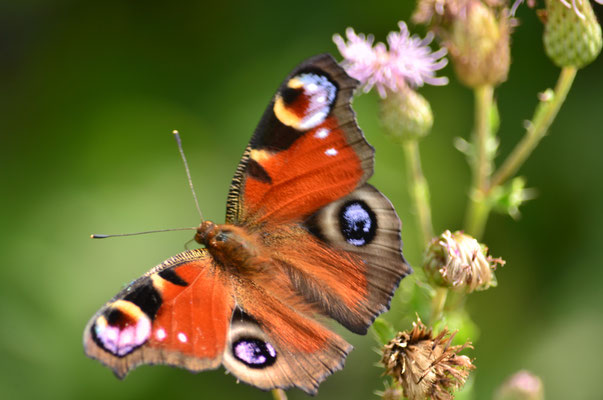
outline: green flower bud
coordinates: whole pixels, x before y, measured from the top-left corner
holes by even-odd
[[[499,258],[492,258],[488,253],[488,249],[485,245],[481,244],[474,238],[460,231],[452,233],[448,229],[439,236],[433,239],[427,248],[423,266],[426,274],[433,283],[439,286],[455,288],[470,293],[476,290],[484,290],[497,284],[494,271],[498,265],[504,265],[505,261]]]
[[[541,379],[527,371],[519,371],[502,384],[494,397],[495,400],[544,400],[544,395],[543,384]]]
[[[523,203],[536,197],[536,190],[524,187],[526,183],[524,177],[515,177],[507,185],[494,187],[491,194],[492,207],[497,211],[510,216],[515,219],[519,218],[520,214],[519,208]]]
[[[567,7],[559,0],[546,0],[546,21],[543,39],[546,52],[549,57],[558,67],[572,67],[581,68],[592,62],[600,54],[603,44],[601,26],[599,25],[589,0],[585,0],[574,3],[575,9]]]
[[[399,140],[416,139],[426,136],[430,131],[433,124],[433,114],[429,102],[421,95],[408,87],[406,87],[398,92],[392,92],[385,98],[381,100],[380,107],[380,120],[389,135]]]

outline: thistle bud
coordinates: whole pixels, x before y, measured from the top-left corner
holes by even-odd
[[[504,382],[502,386],[498,389],[494,398],[496,400],[544,400],[544,395],[543,384],[541,379],[527,371],[519,371]]]
[[[536,197],[536,191],[533,189],[525,187],[526,183],[525,179],[522,177],[514,177],[508,184],[501,186],[496,186],[492,191],[491,195],[493,207],[496,211],[509,215],[515,219],[519,218],[520,214],[519,208],[523,203]]]
[[[498,85],[506,80],[510,64],[510,45],[511,21],[509,13],[504,1],[483,0],[445,0],[441,1],[427,0],[420,0],[413,18],[415,22],[428,24],[440,38],[448,49],[456,73],[460,81],[467,86],[474,88],[484,85]]]
[[[396,382],[402,386],[404,396],[410,400],[423,400],[427,398],[437,400],[450,400],[454,398],[452,391],[463,386],[471,370],[475,368],[470,358],[459,354],[464,348],[472,348],[470,341],[462,345],[451,346],[452,335],[445,329],[434,337],[431,330],[424,326],[420,320],[413,324],[413,329],[409,332],[405,331],[401,332],[383,348],[383,356],[381,361],[386,368],[385,374],[392,376]]]
[[[386,98],[381,99],[380,108],[380,119],[382,124],[389,135],[397,139],[403,140],[410,139],[417,139],[427,135],[431,129],[433,122],[433,114],[429,103],[425,98],[415,91],[408,87],[404,87],[403,89],[397,92],[390,93]]]
[[[474,238],[459,231],[452,233],[448,229],[439,236],[433,239],[427,247],[424,263],[424,269],[429,279],[436,285],[455,288],[470,293],[476,290],[484,290],[496,285],[496,279],[494,271],[498,265],[504,265],[505,261],[499,258],[492,258],[488,253],[488,249],[485,245],[481,244]]]
[[[589,64],[600,54],[603,43],[601,27],[598,22],[589,1],[585,0],[572,2],[574,9],[567,7],[561,0],[546,0],[545,26],[543,39],[546,52],[549,57],[558,67],[572,67],[581,68]]]

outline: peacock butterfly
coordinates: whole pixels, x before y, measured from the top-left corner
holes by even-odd
[[[302,63],[286,78],[266,110],[236,170],[227,199],[226,223],[220,226],[205,220],[197,229],[194,239],[205,247],[180,253],[152,269],[118,294],[94,315],[85,328],[83,341],[86,354],[111,368],[120,379],[139,364],[165,364],[185,368],[193,372],[216,368],[221,364],[238,379],[262,389],[297,387],[313,395],[326,377],[342,367],[351,345],[318,322],[315,317],[328,316],[355,333],[364,335],[376,317],[388,309],[391,298],[401,279],[413,271],[406,263],[401,250],[400,221],[390,201],[367,181],[373,172],[374,150],[367,142],[357,124],[350,103],[358,82],[347,75],[331,56],[326,54],[314,57]]]

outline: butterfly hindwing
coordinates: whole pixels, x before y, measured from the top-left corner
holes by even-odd
[[[315,320],[291,307],[291,299],[284,301],[271,294],[272,290],[260,287],[251,282],[239,282],[237,290],[237,307],[232,318],[224,360],[224,367],[239,379],[262,389],[297,387],[311,394],[316,394],[319,383],[334,372],[342,368],[345,357],[352,348],[345,340],[324,327]]]
[[[84,347],[87,355],[100,361],[111,368],[119,378],[124,377],[128,371],[141,364],[164,364],[178,366],[194,371],[216,368],[220,365],[226,342],[227,332],[234,304],[234,299],[230,282],[220,269],[216,267],[206,250],[193,250],[182,253],[167,260],[130,285],[104,306],[89,322],[84,332]]]
[[[355,333],[364,334],[377,316],[388,309],[391,298],[401,279],[412,272],[412,268],[405,261],[401,252],[402,243],[400,234],[401,223],[390,201],[381,193],[371,185],[365,184],[352,193],[320,209],[303,224],[318,238],[333,247],[362,260],[366,282],[366,291],[359,301],[348,307],[331,308],[333,303],[324,298],[322,299],[323,311]],[[308,282],[302,280],[298,285],[302,293],[307,293]],[[333,284],[344,283],[340,279]]]

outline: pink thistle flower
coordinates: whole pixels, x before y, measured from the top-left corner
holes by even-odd
[[[333,35],[333,40],[344,59],[342,63],[348,74],[361,82],[364,92],[369,92],[374,86],[383,99],[387,96],[388,91],[397,92],[408,86],[418,87],[427,83],[433,85],[445,85],[449,80],[445,77],[436,77],[436,71],[440,70],[447,64],[445,47],[432,53],[429,45],[433,39],[433,34],[429,33],[423,40],[416,35],[411,36],[405,23],[399,22],[400,32],[390,32],[387,38],[389,48],[383,43],[378,43],[373,46],[374,37],[370,35],[358,34],[351,28],[346,29],[347,42],[338,34]]]

